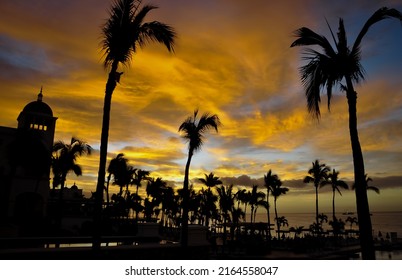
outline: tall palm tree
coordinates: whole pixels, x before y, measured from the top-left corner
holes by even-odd
[[[311,176],[306,176],[303,181],[305,183],[309,183],[313,182],[314,183],[316,198],[316,222],[317,226],[319,224],[318,219],[319,212],[318,209],[318,189],[321,184],[327,179],[328,173],[330,169],[325,164],[321,164],[318,160],[314,160],[316,161],[312,163],[312,168],[309,169],[308,172]]]
[[[218,185],[222,184],[222,181],[216,176],[211,172],[210,174],[204,174],[205,176],[205,180],[204,178],[200,178],[199,181],[203,183],[204,185],[208,187],[208,192],[211,192],[211,188],[212,188]],[[209,220],[210,216],[209,215],[210,211],[206,211],[206,217],[205,224],[208,230],[209,226]],[[206,205],[209,205],[208,201],[206,201]],[[207,197],[208,199],[208,196]]]
[[[188,117],[179,127],[179,132],[183,132],[182,136],[188,143],[188,157],[187,162],[185,168],[185,173],[183,185],[183,206],[182,229],[182,238],[181,243],[183,247],[187,247],[188,239],[188,221],[189,181],[189,172],[190,168],[191,160],[195,152],[200,150],[204,142],[204,133],[211,129],[215,129],[216,132],[218,132],[218,128],[221,124],[219,118],[216,114],[212,115],[206,113],[199,118],[197,118],[198,110],[195,110],[193,116]]]
[[[272,173],[272,172],[271,168],[264,177],[264,186],[266,187],[267,191],[266,197],[267,205],[267,212],[268,234],[268,238],[271,239],[271,233],[270,228],[271,224],[269,206],[269,194],[272,193],[273,185],[275,185],[279,179],[277,175]]]
[[[342,180],[338,179],[339,173],[339,172],[334,169],[333,169],[332,173],[328,174],[328,178],[321,184],[321,187],[328,185],[330,185],[332,188],[332,194],[333,192],[332,199],[333,221],[338,220],[336,219],[335,210],[335,194],[336,190],[342,197],[342,194],[339,188],[340,187],[344,189],[348,189],[349,188],[346,182]]]
[[[374,259],[375,257],[370,215],[365,178],[365,172],[363,156],[358,134],[357,125],[357,93],[354,88],[354,84],[357,84],[364,79],[364,72],[361,62],[361,46],[362,40],[371,26],[380,21],[390,18],[394,18],[399,19],[402,23],[402,14],[397,10],[384,7],[377,10],[366,22],[357,37],[352,47],[348,46],[346,33],[342,17],[339,20],[339,26],[337,35],[338,39],[337,41],[331,29],[330,30],[335,44],[335,48],[330,44],[327,38],[314,32],[310,29],[305,27],[298,29],[295,33],[297,38],[290,46],[317,46],[321,48],[322,52],[309,48],[306,52],[306,60],[309,62],[301,68],[301,80],[305,87],[308,111],[318,118],[320,115],[320,89],[326,87],[329,107],[332,95],[332,87],[336,85],[340,85],[342,90],[346,92],[349,115],[349,125],[350,137],[354,166],[354,172],[356,203],[359,221],[360,241],[362,249],[362,255],[363,259]]]
[[[102,29],[103,40],[102,41],[102,49],[104,53],[104,67],[110,70],[106,85],[104,102],[102,126],[100,150],[100,159],[96,192],[95,223],[97,227],[96,233],[98,236],[94,239],[99,239],[100,216],[102,207],[102,194],[104,186],[106,164],[110,116],[111,102],[113,92],[123,72],[118,72],[118,68],[120,64],[129,65],[133,56],[139,47],[143,47],[152,41],[165,45],[169,52],[173,52],[173,48],[176,35],[172,27],[158,21],[144,22],[145,18],[150,11],[158,7],[147,5],[140,7],[142,0],[115,0],[112,6],[109,17]],[[94,249],[100,249],[100,240],[94,240]]]
[[[284,187],[282,187],[282,183],[280,179],[278,178],[274,183],[272,186],[272,195],[274,198],[274,199],[275,219],[277,223],[278,235],[278,241],[280,238],[280,233],[281,219],[278,219],[277,204],[277,200],[281,195],[285,195],[289,190],[288,188]]]

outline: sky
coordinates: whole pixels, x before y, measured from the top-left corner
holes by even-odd
[[[304,64],[301,48],[290,48],[296,29],[305,26],[331,39],[326,19],[336,33],[339,17],[344,19],[350,45],[370,15],[383,5],[402,11],[402,0],[374,1],[323,1],[207,0],[203,1],[167,0],[151,0],[143,2],[159,7],[149,13],[146,21],[157,20],[171,25],[177,33],[174,53],[170,53],[161,45],[149,44],[135,54],[129,67],[120,68],[124,73],[113,95],[109,136],[108,160],[123,152],[133,167],[151,171],[152,177],[161,177],[172,186],[181,187],[184,175],[184,167],[187,157],[187,144],[180,136],[178,129],[181,123],[196,110],[217,114],[223,123],[218,132],[207,133],[203,149],[194,155],[191,165],[190,179],[196,188],[201,187],[196,179],[212,172],[227,184],[233,183],[237,189],[257,184],[264,190],[262,178],[270,169],[282,179],[289,192],[278,200],[278,212],[315,212],[314,186],[301,183],[313,161],[317,159],[340,172],[340,178],[349,182],[353,181],[353,167],[348,126],[347,100],[344,93],[335,88],[330,113],[326,108],[326,97],[322,98],[322,117],[318,122],[308,114],[298,68]],[[36,99],[42,85],[44,100],[50,106],[57,118],[55,140],[69,141],[74,136],[94,147],[94,154],[78,161],[83,169],[83,176],[68,175],[67,185],[75,183],[88,194],[95,190],[99,161],[99,147],[104,94],[107,72],[103,67],[100,43],[102,39],[101,28],[107,19],[112,0],[16,0],[0,2],[0,95],[2,106],[0,117],[0,126],[16,127],[18,114],[26,104]],[[396,19],[388,19],[374,25],[363,40],[362,64],[366,72],[366,80],[355,87],[358,94],[358,127],[367,173],[381,190],[381,195],[369,192],[370,211],[389,211],[402,210],[402,128],[402,25]],[[338,211],[355,211],[354,191],[346,190],[336,200]],[[331,188],[321,188],[320,193],[320,212],[331,211]]]

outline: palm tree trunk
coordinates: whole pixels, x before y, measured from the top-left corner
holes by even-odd
[[[185,174],[183,186],[183,200],[182,202],[183,206],[182,223],[181,242],[181,246],[183,247],[187,247],[188,243],[188,230],[189,204],[189,171],[192,157],[193,153],[192,149],[190,148],[188,156],[188,158],[185,169]]]
[[[318,228],[319,221],[318,217],[319,213],[318,206],[318,185],[315,186],[316,200],[316,222]]]
[[[109,126],[110,122],[110,115],[112,95],[115,88],[117,84],[116,81],[116,75],[118,64],[117,60],[113,62],[108,78],[106,85],[104,103],[103,114],[102,127],[100,149],[100,159],[97,184],[95,195],[94,223],[93,250],[100,250],[101,240],[101,219],[103,199],[103,191],[106,172],[107,151],[108,147]]]
[[[277,205],[276,200],[277,202],[276,196],[274,200],[275,215],[277,226],[278,234],[277,232],[278,236],[278,240],[280,240],[280,223],[278,219],[277,209]]]
[[[356,107],[357,101],[357,94],[354,90],[350,79],[347,79],[347,86],[348,88],[347,93],[349,116],[349,126],[351,143],[354,165],[355,187],[356,202],[359,225],[360,242],[362,251],[362,259],[375,259],[375,255],[371,221],[368,201],[365,177],[365,171],[363,157],[358,135],[357,124],[357,111]]]
[[[209,185],[208,187],[208,195],[206,197],[206,210],[205,221],[205,225],[207,229],[207,234],[209,238],[209,220],[210,216],[209,201],[208,202],[209,198],[209,195],[211,191]]]
[[[333,188],[333,196],[332,201],[333,215],[333,221],[337,220],[336,219],[335,212],[335,188]]]
[[[106,189],[105,187],[106,201],[107,201],[106,204],[108,208],[110,202],[109,195],[109,186],[111,178],[111,174],[109,174],[107,180]]]
[[[245,209],[244,218],[244,222],[246,222],[247,212],[247,208],[248,204],[246,202],[245,205]]]
[[[270,241],[271,237],[271,233],[270,224],[271,224],[270,217],[269,202],[269,190],[267,190],[267,220],[268,226],[267,230],[268,234],[268,238]]]

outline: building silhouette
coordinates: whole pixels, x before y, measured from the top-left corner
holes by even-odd
[[[51,159],[54,136],[57,117],[53,117],[53,112],[49,105],[43,101],[42,88],[36,100],[27,104],[20,113],[17,119],[18,123],[17,128],[5,127],[0,126],[0,175],[2,179],[0,182],[0,216],[3,221],[23,222],[42,218],[46,216],[47,203],[49,194]]]

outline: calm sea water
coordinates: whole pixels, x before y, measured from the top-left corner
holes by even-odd
[[[378,237],[379,232],[381,232],[382,237],[385,238],[387,233],[396,232],[398,238],[402,238],[402,211],[397,212],[373,212],[371,217],[373,232],[374,237]],[[285,216],[288,221],[289,226],[282,229],[286,229],[292,227],[304,226],[305,229],[308,229],[311,224],[315,221],[315,213],[279,213],[279,216]],[[267,222],[267,214],[262,212],[256,214],[256,221],[263,222]],[[357,217],[357,213],[345,215],[339,212],[336,216],[346,222],[347,216]],[[328,216],[328,220],[332,220],[332,213],[323,213]],[[274,223],[275,216],[271,212],[271,223]],[[325,223],[324,226],[325,229],[330,229],[329,223]],[[345,223],[345,229],[350,229],[350,223]],[[352,229],[358,229],[357,225],[353,224]]]

